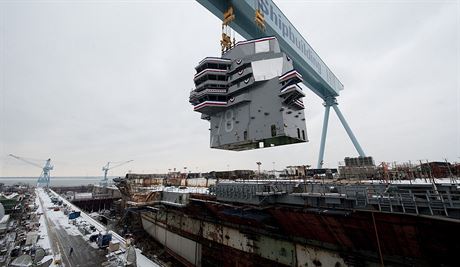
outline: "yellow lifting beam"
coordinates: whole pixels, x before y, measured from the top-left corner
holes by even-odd
[[[223,13],[224,17],[223,20],[222,25],[228,26],[230,22],[234,20],[235,18],[234,11],[232,6],[230,6],[224,14]]]
[[[233,43],[232,41],[229,24],[235,19],[234,11],[232,6],[231,6],[223,13],[222,28],[222,38],[220,42],[222,48],[222,52],[227,51],[232,48],[232,47],[235,43],[235,38],[233,38]]]
[[[255,22],[258,27],[261,31],[265,31],[265,20],[263,12],[259,9],[256,9],[255,14]]]

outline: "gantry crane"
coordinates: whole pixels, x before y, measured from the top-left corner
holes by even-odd
[[[38,179],[37,184],[38,187],[43,186],[48,187],[50,182],[50,171],[53,170],[54,166],[50,164],[52,163],[50,158],[46,160],[45,159],[45,164],[42,166],[38,164],[21,157],[11,154],[9,154],[9,156],[39,168],[42,169],[42,172]]]
[[[103,187],[107,187],[108,183],[107,175],[108,171],[117,167],[119,167],[133,161],[134,160],[127,160],[129,161],[115,162],[107,162],[107,164],[102,167],[102,171],[104,172],[104,178],[101,180],[100,185]],[[110,164],[115,164],[115,165],[110,167]]]
[[[223,53],[235,45],[235,41],[232,42],[228,27],[233,29],[246,39],[255,39],[268,36],[275,36],[278,40],[281,50],[286,53],[293,62],[295,68],[302,76],[304,84],[317,95],[324,100],[325,112],[317,167],[322,168],[327,131],[330,107],[333,108],[352,142],[360,157],[366,157],[364,152],[340,110],[336,98],[344,86],[322,60],[272,0],[196,0],[217,17],[222,20],[222,37],[221,44]]]

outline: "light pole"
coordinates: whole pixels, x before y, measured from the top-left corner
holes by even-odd
[[[258,184],[258,180],[261,174],[261,172],[260,167],[262,163],[260,162],[256,162],[257,166],[258,164],[258,169],[257,182]]]

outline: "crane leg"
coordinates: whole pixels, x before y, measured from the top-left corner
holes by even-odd
[[[323,123],[322,133],[320,147],[319,156],[317,166],[318,169],[321,169],[323,164],[324,153],[326,140],[328,124],[329,116],[330,106],[331,105],[327,104],[325,106],[325,111]]]
[[[338,107],[337,104],[333,104],[332,106],[334,109],[338,117],[346,131],[354,146],[358,153],[360,157],[364,157],[366,156],[359,143],[352,131]]]

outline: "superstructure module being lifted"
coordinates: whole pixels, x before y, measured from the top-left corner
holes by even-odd
[[[305,95],[302,90],[297,84],[302,81],[302,76],[294,69],[290,58],[280,51],[278,42],[275,36],[237,43],[233,48],[225,52],[222,58],[204,58],[196,68],[197,73],[194,78],[196,89],[191,93],[190,102],[195,105],[194,110],[202,113],[202,118],[210,121],[211,127],[211,148],[234,150],[243,150],[297,143],[307,141],[303,101],[302,99]]]
[[[202,113],[202,118],[211,121],[211,147],[232,150],[243,150],[268,146],[282,145],[307,141],[304,118],[302,98],[304,94],[297,83],[304,83],[307,87],[324,100],[325,111],[318,163],[318,168],[322,168],[330,107],[333,108],[361,158],[366,156],[340,110],[336,99],[344,86],[322,60],[276,5],[270,0],[196,0],[222,21],[222,58],[206,58],[196,67],[197,73],[194,80],[196,88],[191,92],[190,101],[194,106],[194,110]],[[230,27],[250,41],[236,43],[232,37]]]

